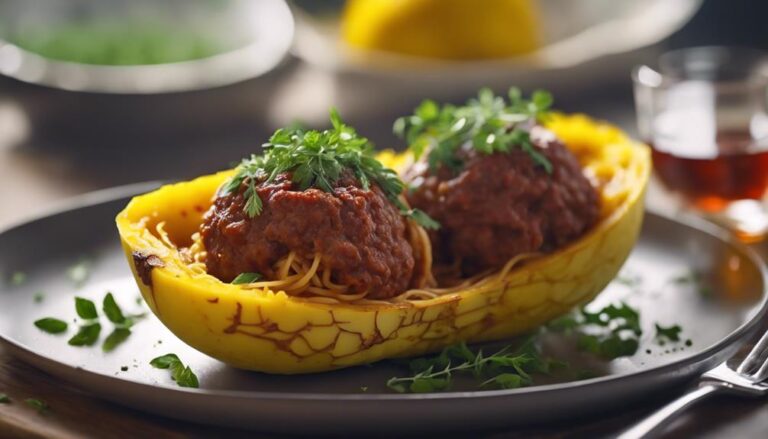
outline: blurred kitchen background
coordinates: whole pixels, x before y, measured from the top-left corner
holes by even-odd
[[[500,92],[515,84],[527,91],[540,87],[554,92],[557,109],[589,113],[636,133],[630,69],[639,64],[653,64],[660,54],[671,49],[707,45],[732,45],[768,49],[768,2],[739,0],[315,0],[0,0],[0,228],[45,211],[68,197],[88,191],[147,180],[179,180],[225,168],[258,148],[276,128],[296,121],[312,127],[326,126],[329,106],[337,107],[345,120],[384,149],[405,147],[390,131],[394,118],[407,113],[424,98],[461,103],[485,85]]]

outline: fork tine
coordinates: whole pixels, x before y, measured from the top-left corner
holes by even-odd
[[[768,351],[768,330],[753,348],[739,366],[737,370],[738,373],[747,375],[751,373],[749,371],[759,367],[761,371],[765,368],[764,359],[762,358]]]
[[[759,370],[754,374],[752,375],[752,379],[754,383],[759,383],[767,379],[768,377],[768,357],[763,363]]]

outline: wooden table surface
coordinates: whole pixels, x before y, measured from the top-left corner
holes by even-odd
[[[132,148],[130,155],[121,149],[84,151],[73,148],[66,149],[19,142],[29,128],[21,120],[19,109],[3,98],[3,84],[0,82],[0,206],[0,228],[33,215],[49,205],[72,195],[107,186],[160,177],[169,178],[187,177],[221,167],[221,149],[210,148],[206,143],[184,145],[184,149],[157,149],[156,145]],[[205,426],[154,416],[98,399],[20,361],[0,347],[0,392],[8,395],[13,403],[0,405],[0,438],[133,438],[222,437],[237,438],[281,437],[271,434]],[[718,396],[692,409],[676,421],[666,436],[670,437],[749,438],[768,438],[768,405],[764,401]],[[594,417],[562,423],[513,428],[503,431],[484,431],[481,426],[472,426],[472,431],[445,437],[508,437],[513,438],[610,437],[659,407],[684,389],[671,389],[669,394],[656,395],[639,406],[616,413],[604,413]],[[589,109],[590,113],[626,124],[632,119],[626,112],[631,95],[624,89],[612,107]],[[250,140],[244,144],[228,145],[227,157],[237,157],[257,143]],[[42,414],[23,403],[27,397],[44,400],[51,408]],[[649,203],[657,207],[666,204],[653,187],[648,196]],[[161,174],[165,162],[173,163],[172,174]],[[589,395],[585,394],[584,403],[589,404]]]

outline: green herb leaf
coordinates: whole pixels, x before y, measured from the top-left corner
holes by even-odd
[[[264,277],[260,273],[252,272],[246,272],[238,275],[231,283],[236,285],[243,284],[247,284],[255,282],[260,280]]]
[[[538,349],[531,338],[514,351],[510,345],[490,355],[485,355],[482,351],[474,352],[463,342],[446,348],[437,356],[414,358],[408,363],[413,375],[404,377],[393,377],[387,381],[387,386],[394,391],[402,393],[409,392],[418,393],[442,391],[451,387],[453,375],[460,373],[468,373],[478,378],[485,378],[480,386],[493,386],[497,388],[514,388],[533,384],[532,373],[549,373],[551,365],[561,363],[542,358]]]
[[[578,349],[591,353],[606,359],[613,359],[624,356],[630,356],[635,354],[639,347],[639,338],[642,334],[639,312],[625,303],[617,304],[611,304],[595,312],[591,312],[585,309],[559,318],[550,322],[546,328],[556,332],[567,332],[576,335],[576,344]],[[598,332],[594,331],[594,327],[599,328]]]
[[[540,89],[533,93],[530,101],[524,100],[519,89],[511,87],[508,93],[509,103],[505,102],[504,98],[495,96],[490,89],[480,89],[477,99],[469,100],[464,106],[445,105],[441,108],[432,101],[426,100],[416,108],[413,115],[397,119],[393,128],[395,133],[406,140],[415,158],[419,159],[424,153],[428,153],[427,162],[432,170],[442,165],[456,171],[463,165],[455,155],[465,145],[469,145],[482,154],[507,153],[516,147],[526,152],[534,162],[548,173],[552,173],[552,164],[532,143],[529,135],[530,127],[536,122],[545,119],[553,100],[551,94]]]
[[[95,304],[90,300],[80,297],[75,297],[75,305],[76,311],[78,316],[83,319],[90,320],[98,318],[98,313]]]
[[[68,342],[69,345],[76,346],[91,346],[95,344],[99,337],[101,330],[101,325],[98,323],[93,323],[83,326],[81,326],[77,334],[72,337]]]
[[[406,215],[411,218],[418,224],[424,228],[428,230],[436,230],[440,228],[440,223],[433,219],[423,211],[419,209],[410,209]]]
[[[83,257],[79,262],[67,269],[67,275],[72,282],[78,287],[84,285],[90,275],[90,270],[91,262]]]
[[[41,414],[46,413],[49,409],[48,404],[44,401],[38,399],[32,398],[28,398],[24,400],[28,406],[36,410]]]
[[[0,393],[0,403],[5,404],[10,404],[12,401],[8,395],[4,393]]]
[[[173,364],[177,363],[181,363],[181,362],[177,355],[172,353],[171,353],[158,357],[157,357],[150,361],[150,365],[156,368],[162,369],[166,369],[170,368]]]
[[[105,352],[111,352],[126,340],[131,334],[131,330],[126,328],[115,328],[107,337],[102,345],[102,350]]]
[[[126,324],[126,318],[122,312],[122,311],[116,302],[111,292],[108,292],[103,300],[103,304],[102,308],[105,314],[110,321],[116,324]]]
[[[36,303],[40,303],[44,301],[45,296],[43,292],[36,292],[33,297],[33,301]]]
[[[181,387],[188,387],[195,388],[199,387],[198,378],[189,367],[183,364],[176,354],[171,353],[152,359],[150,363],[154,368],[165,369],[170,369],[172,379]]]
[[[658,324],[655,324],[656,334],[656,338],[665,338],[670,341],[675,342],[680,341],[680,334],[682,330],[681,326],[677,325],[673,325],[668,327],[664,327]]]
[[[27,279],[27,277],[26,273],[19,271],[17,271],[12,274],[10,278],[10,284],[13,286],[19,286],[25,283]]]
[[[54,318],[43,318],[34,322],[35,326],[44,331],[53,334],[57,334],[65,332],[68,328],[68,324],[64,321]]]
[[[197,388],[199,387],[199,382],[197,377],[187,365],[179,372],[177,374],[175,369],[172,377],[180,387]]]
[[[363,189],[368,190],[371,185],[377,185],[389,200],[400,208],[402,215],[414,214],[397,199],[406,187],[394,170],[384,167],[374,156],[373,144],[358,134],[354,129],[344,124],[336,110],[332,108],[331,115],[332,129],[322,131],[310,130],[295,127],[277,130],[263,147],[265,152],[261,155],[254,155],[242,161],[231,178],[223,184],[219,191],[219,195],[227,195],[241,192],[245,200],[244,211],[250,217],[259,216],[263,209],[263,202],[258,193],[258,185],[272,183],[282,174],[291,173],[292,183],[302,190],[316,188],[326,192],[333,192],[335,184],[345,175],[355,176]],[[414,219],[420,222],[428,218],[425,214],[414,215]]]
[[[492,384],[499,388],[504,389],[512,389],[522,387],[524,384],[522,377],[519,375],[511,373],[502,373],[484,382],[482,386],[490,385]]]

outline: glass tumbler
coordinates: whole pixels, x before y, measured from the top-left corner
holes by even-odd
[[[768,55],[762,51],[743,48],[701,47],[668,52],[660,57],[656,68],[641,64],[633,70],[634,91],[639,133],[651,146],[655,173],[668,190],[678,195],[686,206],[729,228],[743,240],[752,242],[762,240],[768,233],[768,207],[765,202],[768,189]]]

